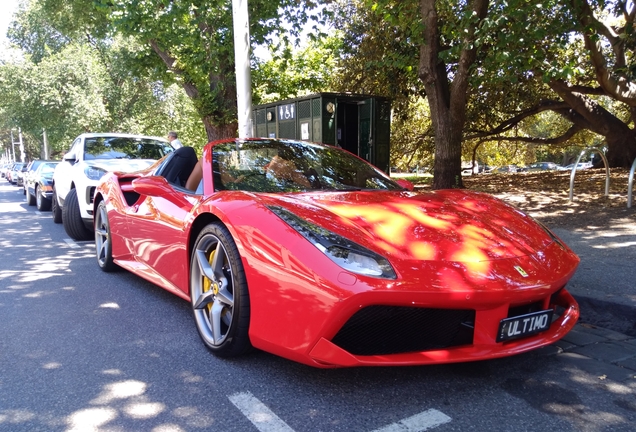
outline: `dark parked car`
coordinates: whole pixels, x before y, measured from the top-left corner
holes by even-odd
[[[52,179],[55,168],[59,161],[40,161],[35,171],[28,176],[25,186],[26,192],[26,197],[28,205],[37,205],[37,209],[41,211],[46,211],[51,209],[52,186]]]
[[[550,162],[535,162],[537,163],[530,164],[527,170],[527,171],[531,172],[542,171],[557,170],[558,167],[556,163]]]
[[[28,180],[28,177],[32,176],[40,164],[46,160],[37,159],[28,163],[24,169],[23,167],[22,181],[20,182],[23,188],[24,195],[27,195],[27,189],[26,184]],[[28,196],[27,199],[28,202]]]

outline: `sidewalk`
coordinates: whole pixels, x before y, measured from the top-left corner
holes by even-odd
[[[542,354],[548,356],[555,355],[557,359],[567,365],[584,371],[602,381],[606,379],[615,382],[623,382],[636,383],[636,338],[614,331],[579,322],[574,329],[563,338],[557,342],[540,350]]]
[[[588,228],[570,229],[556,228],[552,230],[581,258],[581,262],[574,276],[566,287],[579,303],[581,310],[580,322],[587,323],[623,333],[636,338],[636,221],[623,222],[612,222],[601,228]]]
[[[554,232],[580,256],[581,263],[575,275],[566,287],[579,303],[581,314],[579,322],[574,329],[559,341],[544,349],[545,355],[553,355],[566,364],[585,371],[601,380],[607,379],[618,382],[636,382],[636,222],[609,223],[606,227],[598,228],[572,229],[554,228]]]

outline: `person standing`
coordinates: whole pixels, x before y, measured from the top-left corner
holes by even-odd
[[[183,147],[183,145],[179,139],[178,138],[178,133],[174,131],[170,131],[168,134],[168,140],[169,140],[171,144],[175,149]]]

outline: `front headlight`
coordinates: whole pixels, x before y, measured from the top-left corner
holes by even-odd
[[[335,263],[347,271],[363,275],[391,279],[397,278],[395,272],[387,259],[339,235],[305,220],[286,209],[276,206],[268,206],[268,208],[320,250]]]
[[[85,168],[84,172],[87,177],[88,178],[92,180],[98,180],[108,171],[97,167],[89,166]]]

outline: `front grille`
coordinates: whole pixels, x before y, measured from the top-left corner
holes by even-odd
[[[338,332],[332,340],[335,345],[354,355],[385,355],[441,349],[457,346],[472,344],[475,315],[475,310],[455,310],[376,305],[367,307],[355,313]]]
[[[513,306],[510,307],[508,313],[508,318],[524,315],[544,310],[543,305],[543,301],[539,301],[523,305]]]

